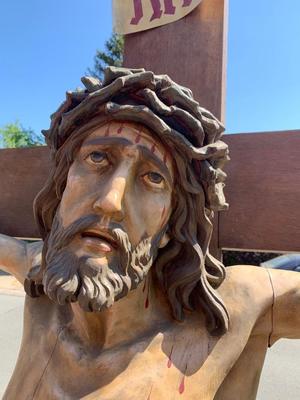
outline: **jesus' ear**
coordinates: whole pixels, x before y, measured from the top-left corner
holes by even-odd
[[[163,236],[160,242],[159,247],[160,248],[162,248],[166,246],[170,240],[171,239],[168,233],[166,232]]]

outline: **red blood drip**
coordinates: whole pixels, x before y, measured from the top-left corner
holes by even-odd
[[[151,148],[151,152],[154,153],[155,151],[156,146],[154,143]]]
[[[148,295],[145,301],[145,308],[147,309],[149,306],[149,300]]]
[[[183,376],[181,382],[179,386],[179,394],[182,394],[184,392],[185,388],[185,384],[184,382],[185,376]]]
[[[168,359],[167,367],[170,368],[171,368],[172,364],[172,358],[171,360],[173,349],[173,347],[172,347],[170,355]]]
[[[123,129],[123,125],[122,125],[118,128],[117,133],[117,134],[121,134],[121,133]]]
[[[138,134],[135,140],[135,143],[139,143],[141,138],[141,136],[142,135]]]

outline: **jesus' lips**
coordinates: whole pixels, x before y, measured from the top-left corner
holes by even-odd
[[[111,252],[118,247],[117,243],[115,240],[108,232],[100,230],[94,230],[90,229],[92,230],[87,230],[81,233],[81,237],[86,245],[100,251],[101,252],[107,253]]]

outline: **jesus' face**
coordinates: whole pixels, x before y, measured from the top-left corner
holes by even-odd
[[[85,139],[70,168],[66,185],[49,240],[49,249],[46,259],[48,264],[44,280],[45,288],[49,296],[60,302],[79,300],[86,309],[98,311],[112,304],[114,300],[124,295],[141,281],[148,271],[159,248],[167,243],[167,225],[171,212],[171,203],[174,174],[171,157],[166,148],[143,126],[128,122],[111,122],[95,130]],[[91,278],[92,274],[93,285],[99,286],[96,291],[99,295],[86,296],[87,292],[94,292],[89,287],[90,282],[85,282],[86,277]],[[59,264],[63,264],[68,273],[60,276],[62,268]],[[109,299],[106,292],[110,293]]]

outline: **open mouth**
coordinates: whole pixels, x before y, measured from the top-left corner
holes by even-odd
[[[110,250],[115,249],[118,247],[117,243],[109,234],[105,232],[91,231],[85,231],[81,233],[81,237],[86,240],[87,240],[96,245],[99,245],[107,248],[107,251],[112,251]]]

